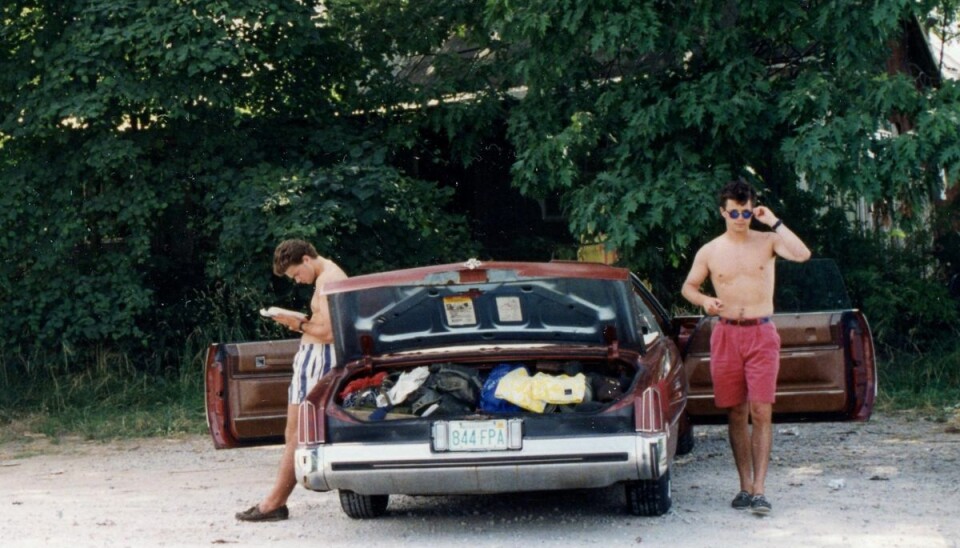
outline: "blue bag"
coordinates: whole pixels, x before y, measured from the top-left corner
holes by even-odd
[[[496,390],[500,379],[512,370],[519,368],[524,366],[517,364],[500,364],[493,368],[483,384],[480,397],[480,409],[486,412],[501,413],[520,412],[524,410],[516,405],[505,400],[500,399],[495,396]]]

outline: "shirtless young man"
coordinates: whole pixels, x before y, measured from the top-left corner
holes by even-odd
[[[689,302],[704,309],[707,315],[720,315],[711,337],[711,371],[717,408],[728,408],[728,434],[740,480],[740,490],[731,504],[736,509],[749,509],[758,514],[767,514],[773,508],[763,495],[772,444],[772,414],[779,363],[780,339],[772,320],[773,308],[775,255],[792,261],[803,262],[810,258],[811,252],[804,243],[765,206],[757,206],[755,190],[742,179],[727,184],[719,194],[720,213],[725,222],[725,232],[702,247],[697,253],[681,293]],[[716,297],[701,293],[701,286],[709,275]],[[770,227],[771,232],[750,230],[752,218]]]
[[[293,376],[289,390],[289,401],[285,432],[285,445],[274,486],[268,495],[258,504],[245,511],[236,514],[236,519],[244,521],[273,521],[284,520],[289,517],[286,501],[296,485],[294,456],[298,440],[298,411],[299,405],[319,379],[334,366],[333,335],[327,298],[318,293],[324,283],[347,278],[344,272],[336,263],[320,256],[312,245],[302,240],[286,240],[277,246],[274,256],[273,271],[278,276],[285,276],[300,284],[314,284],[316,289],[311,300],[311,316],[306,321],[290,315],[273,316],[273,320],[293,331],[302,333],[300,348],[293,361]]]

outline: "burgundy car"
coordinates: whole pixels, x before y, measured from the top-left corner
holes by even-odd
[[[297,479],[305,488],[317,491],[338,490],[343,510],[352,518],[373,518],[386,512],[389,494],[473,494],[624,486],[627,511],[637,515],[661,515],[671,508],[671,469],[674,456],[693,450],[693,423],[724,421],[724,414],[713,406],[709,372],[709,335],[716,318],[671,317],[635,275],[622,268],[582,263],[471,262],[356,276],[324,287],[333,316],[338,367],[320,381],[300,408],[300,441],[296,456]],[[830,311],[779,313],[774,319],[783,343],[774,420],[867,420],[877,389],[873,345],[868,325],[861,312],[829,303]],[[299,341],[285,340],[211,345],[206,368],[208,422],[217,448],[282,442],[291,361]]]

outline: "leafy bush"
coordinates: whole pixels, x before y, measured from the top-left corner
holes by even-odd
[[[238,291],[246,291],[247,308],[232,311],[241,315],[252,315],[260,305],[301,300],[300,306],[306,306],[310,292],[274,276],[271,269],[273,248],[283,239],[297,237],[313,243],[320,254],[340,264],[350,276],[399,267],[451,261],[464,261],[476,251],[463,219],[444,210],[453,191],[406,176],[392,168],[381,166],[338,166],[330,168],[306,168],[290,171],[264,165],[245,172],[236,185],[210,197],[209,208],[215,213],[211,229],[218,237],[217,252],[211,255],[208,271],[224,292],[236,295]]]
[[[897,351],[908,351],[922,354],[939,343],[956,338],[960,331],[960,308],[957,301],[949,296],[947,282],[947,273],[932,254],[933,237],[927,232],[919,229],[908,236],[898,237],[886,231],[861,232],[851,225],[843,210],[837,207],[824,213],[817,223],[817,252],[836,259],[841,266],[854,306],[864,310],[870,321],[879,350],[887,354]]]
[[[263,289],[269,288],[273,248],[283,239],[297,237],[312,242],[321,254],[334,260],[350,274],[360,274],[392,268],[452,260],[466,260],[475,250],[463,219],[443,210],[452,196],[452,189],[442,189],[433,184],[408,177],[393,168],[382,166],[339,165],[331,168],[280,169],[268,164],[244,172],[236,186],[221,189],[209,199],[209,208],[214,212],[212,230],[218,234],[218,250],[209,264],[211,275],[228,283]]]

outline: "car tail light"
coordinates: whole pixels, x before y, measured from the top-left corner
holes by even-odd
[[[853,419],[864,421],[869,419],[877,396],[877,387],[875,363],[875,352],[869,326],[864,316],[848,314],[852,318],[846,322],[846,337],[849,341],[848,347],[849,351],[848,358],[849,366],[852,371],[852,378],[854,397],[851,403]]]
[[[325,443],[325,422],[324,418],[325,408],[323,407],[317,408],[311,401],[305,401],[299,404],[298,439],[299,444],[304,445],[315,445]]]
[[[635,429],[639,432],[658,432],[663,430],[664,424],[664,409],[662,403],[662,397],[659,388],[655,386],[652,386],[647,388],[639,399],[634,400]]]

